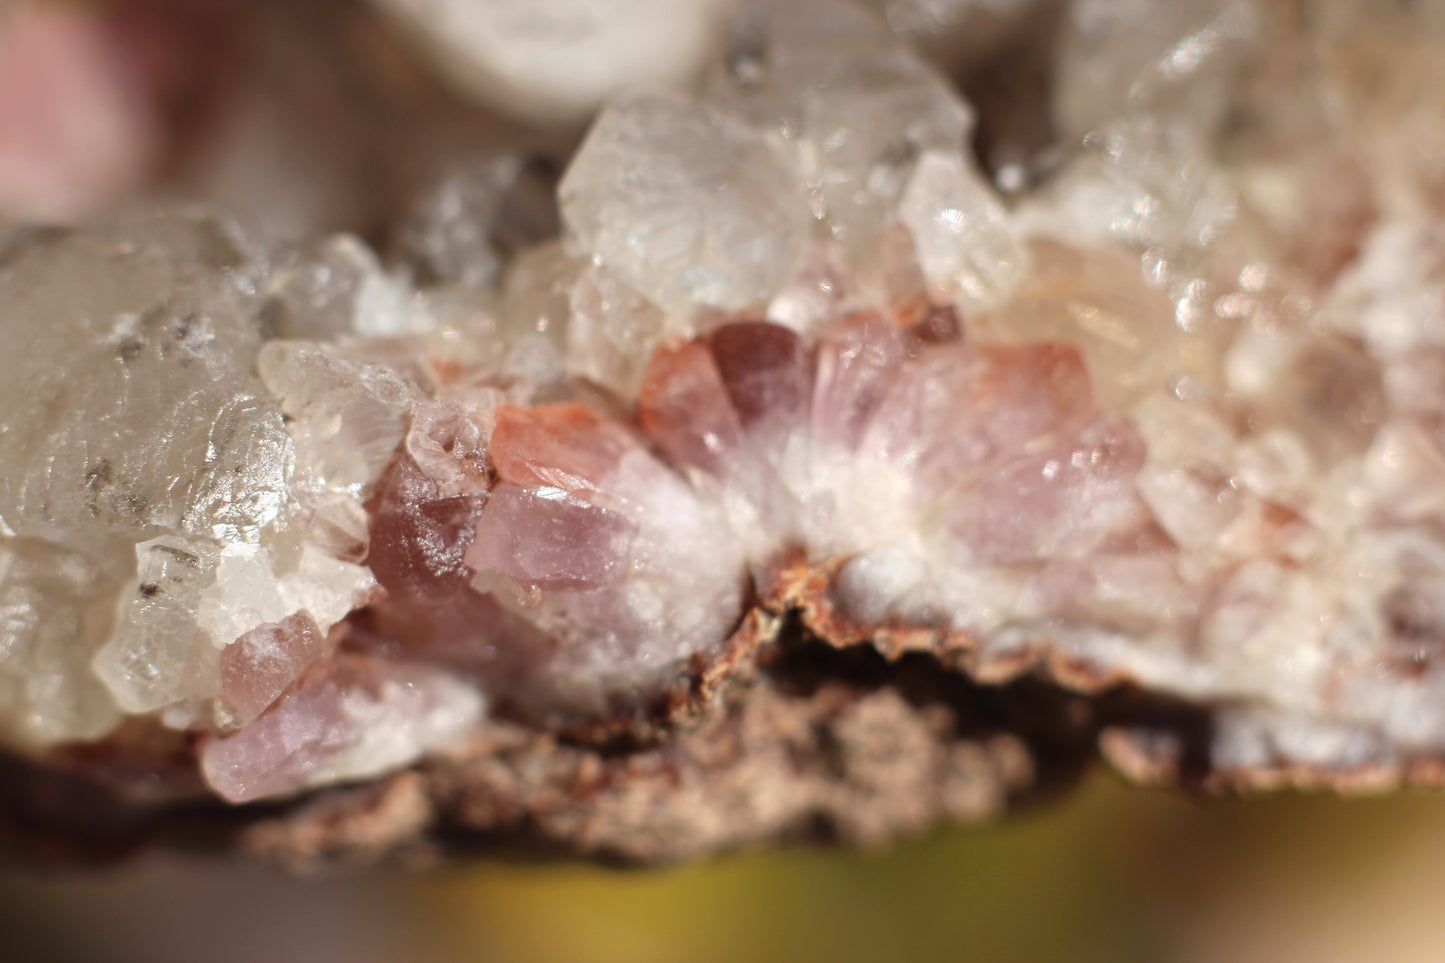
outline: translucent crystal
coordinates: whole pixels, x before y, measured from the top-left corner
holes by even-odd
[[[249,723],[269,707],[322,651],[324,640],[315,620],[304,614],[297,614],[273,623],[264,623],[244,633],[222,650],[220,660],[220,692],[225,705],[224,721],[234,727]]]
[[[760,2],[743,3],[737,14],[724,68],[714,74],[708,93],[713,100],[789,146],[812,197],[813,214],[825,220],[834,238],[860,245],[885,224],[919,157],[930,148],[953,154],[962,150],[972,127],[972,112],[951,87],[870,13],[844,0],[807,0],[785,3]]]
[[[314,342],[274,341],[265,345],[258,358],[258,372],[289,420],[288,430],[295,443],[295,471],[291,484],[302,509],[296,522],[337,556],[357,561],[365,556],[367,545],[367,518],[363,504],[405,434],[414,391],[392,367],[347,357],[342,351],[324,348]]]
[[[706,106],[673,95],[641,94],[619,100],[602,112],[569,168],[559,192],[564,223],[580,248],[594,254],[621,281],[667,310],[684,310],[696,304],[735,310],[761,301],[785,278],[799,252],[808,224],[807,207],[796,175],[760,134]]]
[[[1070,6],[1058,61],[1054,105],[1057,119],[1068,135],[1082,136],[1122,114],[1140,110],[1168,112],[1210,130],[1225,110],[1228,85],[1242,49],[1251,38],[1255,12],[1251,3],[1234,0],[1112,2],[1108,0],[1080,0]]]
[[[1387,358],[1399,357],[1421,350],[1445,349],[1445,286],[1439,282],[1445,265],[1445,237],[1436,225],[1412,219],[1389,222],[1370,234],[1360,257],[1340,279],[1329,307],[1329,319],[1339,330],[1364,340],[1374,354]]]
[[[766,318],[802,334],[820,333],[845,314],[853,305],[856,285],[851,277],[851,271],[838,244],[814,244],[805,251],[788,283],[768,302]]]
[[[340,233],[298,253],[294,264],[280,268],[272,281],[261,317],[268,338],[330,339],[352,334],[376,337],[405,333],[426,326],[428,320],[416,311],[409,292],[385,273],[375,253],[356,236]]]
[[[578,278],[589,266],[588,260],[571,254],[560,243],[553,241],[528,250],[511,263],[504,280],[501,300],[497,307],[495,340],[506,350],[513,349],[526,340],[537,339],[560,348],[565,342],[571,305],[570,293]]]
[[[958,301],[972,306],[1000,302],[1024,271],[1025,250],[1012,235],[1005,211],[986,183],[955,153],[930,151],[922,155],[899,203],[899,218],[910,230],[921,267],[930,285],[930,293],[935,301]]]
[[[567,334],[567,361],[569,370],[615,390],[622,396],[634,395],[639,386],[647,358],[669,332],[668,319],[664,312],[618,280],[607,268],[597,263],[584,271],[571,289],[569,303],[571,313]]]
[[[1225,360],[1226,381],[1237,396],[1254,402],[1254,423],[1259,430],[1284,425],[1300,434],[1327,464],[1367,448],[1385,412],[1379,368],[1351,346],[1324,337],[1254,329],[1240,333]]]
[[[108,690],[89,672],[90,659],[111,630],[115,618],[111,602],[117,590],[113,576],[103,563],[86,554],[45,539],[0,537],[0,674],[0,724],[6,742],[37,746],[75,739],[92,739],[102,736],[118,722],[121,714]]]
[[[399,233],[396,245],[400,258],[412,268],[418,285],[457,285],[473,288],[487,288],[495,282],[508,261],[521,250],[554,237],[558,229],[555,189],[556,174],[551,164],[542,159],[507,153],[477,159],[450,170],[414,203]]]
[[[1139,492],[1165,531],[1180,545],[1192,551],[1205,553],[1229,545],[1223,534],[1239,516],[1249,495],[1232,477],[1232,463],[1237,459],[1235,435],[1222,419],[1201,407],[1172,398],[1155,396],[1136,413],[1135,421],[1148,447],[1147,463],[1139,475]]]
[[[387,595],[375,608],[381,636],[400,640],[407,649],[425,655],[442,656],[467,668],[488,667],[495,659],[495,645],[502,631],[502,613],[496,601],[471,587],[472,573],[462,561],[475,536],[475,525],[489,494],[484,458],[490,425],[482,426],[459,410],[432,411],[408,439],[409,455],[397,459],[382,480],[372,520],[370,566]]]
[[[137,576],[122,595],[120,621],[115,634],[96,656],[95,667],[123,708],[132,713],[152,711],[205,694],[213,671],[219,671],[219,649],[197,624],[203,594],[215,584],[221,549],[214,542],[168,535],[148,540],[136,546]]]
[[[8,263],[1,281],[9,294],[2,319],[24,362],[7,379],[12,414],[0,432],[0,454],[8,468],[0,485],[1,514],[21,553],[13,567],[16,635],[8,659],[46,658],[44,636],[29,637],[18,629],[48,590],[46,623],[79,625],[74,657],[39,667],[37,683],[66,665],[74,691],[89,692],[102,682],[127,713],[166,711],[181,725],[210,725],[221,685],[223,648],[254,629],[307,612],[323,632],[348,612],[373,582],[365,569],[316,544],[307,543],[290,523],[300,508],[292,488],[296,441],[283,427],[282,412],[253,373],[259,342],[256,308],[263,276],[245,241],[223,223],[185,212],[85,234],[60,235]],[[102,717],[114,718],[109,697],[95,699],[96,715],[77,715],[57,696],[53,711],[40,709],[30,738],[65,738],[71,725],[91,735]],[[34,583],[23,560],[45,543],[76,556],[57,572],[90,572],[88,584],[62,592],[63,579]],[[319,430],[303,416],[306,459],[331,468],[318,453]],[[333,478],[338,487],[361,486],[389,458],[389,449],[357,478]],[[64,278],[83,271],[88,285],[79,293]],[[354,457],[354,438],[339,442]],[[307,407],[293,392],[292,411]]]
[[[1222,377],[1217,351],[1222,332],[1203,323],[1190,330],[1179,323],[1177,310],[1168,293],[1145,274],[1145,268],[1135,256],[1107,247],[1078,248],[1038,239],[1028,246],[1032,270],[1012,299],[974,320],[974,330],[987,338],[1004,341],[1054,340],[1077,346],[1084,355],[1099,396],[1112,410],[1126,411],[1140,400],[1188,377],[1198,387],[1220,384]]]
[[[1235,214],[1235,196],[1228,184],[1215,177],[1203,139],[1189,124],[1144,114],[1115,121],[1085,136],[1081,148],[1044,188],[1030,197],[1016,215],[1023,231],[1087,244],[1120,242],[1143,251],[1154,248],[1182,266],[1197,259],[1199,249],[1213,244],[1229,225]]]
[[[260,341],[247,294],[231,280],[246,281],[247,254],[211,221],[190,219],[68,235],[31,248],[5,266],[0,282],[5,298],[0,314],[9,342],[10,374],[0,385],[0,459],[7,467],[0,479],[0,515],[17,531],[84,528],[141,533],[158,528],[211,537],[251,538],[279,516],[285,501],[290,445],[277,410],[248,370]],[[71,282],[76,276],[89,279],[81,290]]]
[[[535,652],[541,670],[533,684],[550,693],[551,703],[575,711],[597,711],[620,693],[649,689],[677,672],[685,658],[721,643],[741,615],[741,558],[715,511],[663,466],[629,430],[576,404],[499,410],[490,453],[502,482],[483,506],[465,561],[477,574],[476,587],[495,592],[499,600],[555,640],[549,651]]]

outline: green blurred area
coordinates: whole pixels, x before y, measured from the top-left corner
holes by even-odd
[[[151,859],[97,876],[0,877],[0,960],[211,961],[505,961],[509,963],[623,963],[740,961],[1016,960],[1127,961],[1436,960],[1445,955],[1445,916],[1436,907],[1445,895],[1445,802],[1433,795],[1401,794],[1358,800],[1299,795],[1202,803],[1162,792],[1133,790],[1102,774],[1055,804],[992,826],[951,829],[877,853],[800,848],[732,855],[704,865],[624,872],[580,865],[523,866],[483,863],[417,877],[389,873],[302,882],[238,864]]]

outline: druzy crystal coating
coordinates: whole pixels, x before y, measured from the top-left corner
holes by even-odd
[[[503,193],[522,189],[523,158],[491,158],[443,184],[406,226],[393,264],[348,234],[280,254],[253,244],[222,215],[181,209],[74,231],[0,235],[0,466],[0,737],[31,753],[144,727],[193,733],[202,777],[236,803],[379,774],[468,744],[491,714],[570,732],[642,711],[719,658],[754,610],[792,617],[829,643],[928,653],[987,683],[1029,672],[1086,692],[1122,684],[1211,711],[1211,766],[1397,766],[1445,754],[1445,349],[1438,172],[1417,160],[1439,121],[1418,95],[1395,91],[1382,108],[1350,84],[1378,32],[1415,30],[1403,12],[1372,23],[1365,4],[1332,3],[1300,21],[1263,2],[1158,3],[1144,19],[1093,1],[1071,4],[1053,64],[1055,149],[1025,169],[982,170],[969,147],[977,114],[942,75],[862,8],[813,0],[742,4],[716,61],[690,87],[625,93],[603,108],[558,183],[557,237],[513,251]],[[1408,68],[1435,77],[1440,60],[1409,53]]]

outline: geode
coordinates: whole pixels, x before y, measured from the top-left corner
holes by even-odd
[[[354,845],[387,851],[429,831],[511,835],[570,850],[659,860],[817,828],[872,841],[946,818],[983,817],[1066,780],[1099,751],[1133,776],[1217,788],[1438,779],[1445,748],[1445,235],[1439,230],[1440,27],[1431,7],[1253,2],[1020,4],[1018,43],[1044,52],[1050,89],[1022,108],[1052,139],[1029,153],[972,151],[976,113],[952,82],[868,12],[833,0],[741,4],[717,58],[692,85],[620,95],[598,115],[554,190],[561,236],[519,247],[514,219],[548,224],[523,158],[481,158],[407,222],[391,263],[349,234],[273,251],[215,212],[178,208],[68,231],[13,228],[0,239],[0,365],[0,732],[14,759],[7,809],[72,830],[85,814],[46,802],[68,792],[150,828],[210,795],[259,808],[247,840],[295,855]]]

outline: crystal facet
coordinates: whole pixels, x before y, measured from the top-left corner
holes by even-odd
[[[578,245],[594,254],[622,281],[664,308],[681,309],[696,304],[736,310],[759,302],[781,282],[797,257],[808,223],[806,202],[793,170],[760,133],[710,108],[671,94],[641,94],[615,102],[602,112],[574,159],[559,189],[563,221]]]

